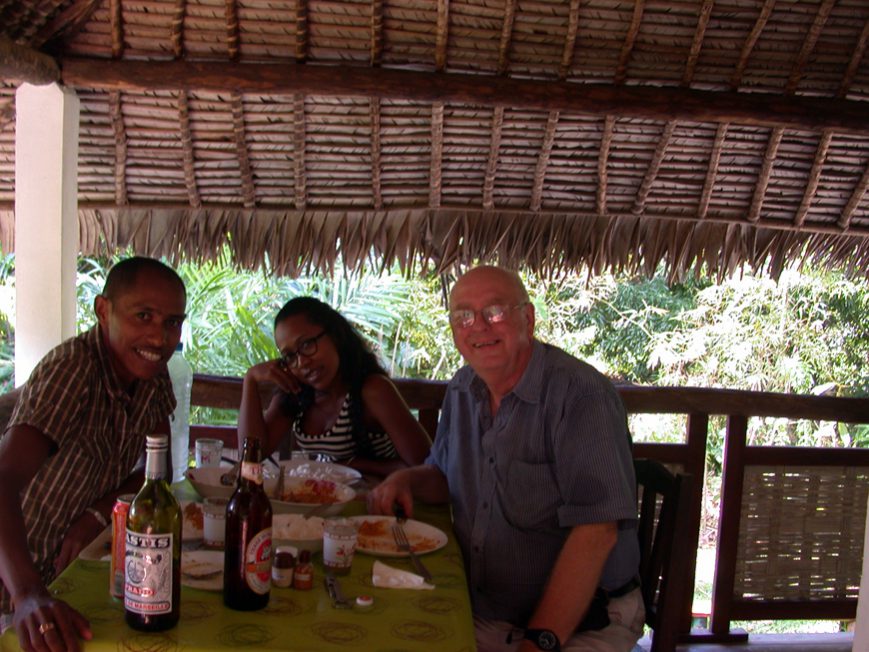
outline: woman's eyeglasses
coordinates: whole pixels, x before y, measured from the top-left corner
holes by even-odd
[[[490,325],[504,322],[507,318],[510,311],[523,307],[529,302],[522,302],[516,305],[496,304],[487,306],[478,311],[467,309],[459,309],[450,311],[449,316],[450,322],[454,327],[465,328],[469,328],[475,324],[477,312],[481,315],[486,323]]]
[[[318,347],[317,341],[325,335],[325,330],[317,335],[308,339],[304,340],[300,343],[295,351],[286,351],[281,353],[281,361],[284,366],[291,368],[295,368],[299,366],[301,361],[301,357],[310,357],[317,353]]]

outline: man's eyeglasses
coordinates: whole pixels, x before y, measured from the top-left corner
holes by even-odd
[[[295,351],[286,351],[281,354],[281,362],[287,367],[294,368],[298,367],[301,361],[301,357],[310,357],[317,353],[318,348],[317,341],[325,335],[325,330],[317,335],[308,339],[304,340],[300,343]]]
[[[491,325],[503,322],[508,318],[508,315],[512,310],[523,307],[529,302],[522,302],[514,305],[496,304],[487,306],[478,311],[467,309],[461,309],[451,310],[449,314],[450,323],[455,327],[462,328],[469,328],[475,324],[477,312],[479,313],[487,324]]]

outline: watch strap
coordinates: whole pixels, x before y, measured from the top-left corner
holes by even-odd
[[[540,650],[556,652],[561,652],[561,648],[559,639],[555,633],[547,629],[526,629],[522,638],[532,641]]]

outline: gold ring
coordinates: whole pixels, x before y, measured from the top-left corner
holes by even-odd
[[[56,625],[52,622],[47,622],[39,625],[38,630],[40,635],[44,636],[48,632],[55,629]]]

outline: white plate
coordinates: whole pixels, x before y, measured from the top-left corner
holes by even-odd
[[[395,520],[395,516],[374,516],[370,515],[350,517],[351,521],[355,523],[359,529],[357,545],[357,550],[371,555],[385,557],[406,557],[408,553],[399,551],[394,541],[391,528]],[[436,551],[444,547],[448,541],[447,535],[438,528],[419,521],[408,519],[403,526],[414,554],[421,555]]]
[[[197,589],[213,591],[222,591],[223,585],[224,551],[210,551],[200,550],[182,552],[181,565],[181,581],[182,585]]]

